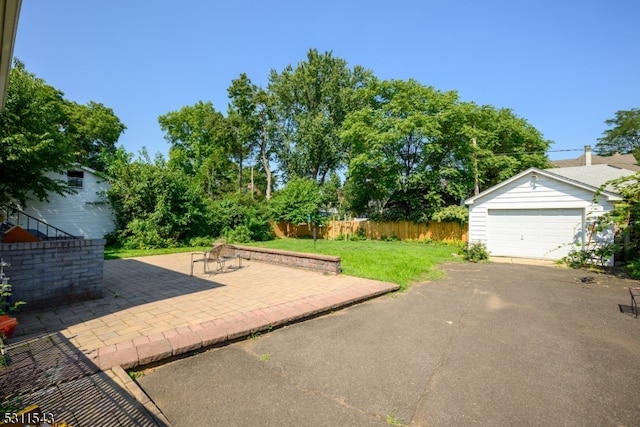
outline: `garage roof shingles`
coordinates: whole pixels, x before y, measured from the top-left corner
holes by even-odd
[[[546,169],[548,172],[597,188],[610,181],[635,174],[633,171],[616,167],[611,165],[601,164],[602,165],[581,166],[558,168]],[[605,190],[617,193],[616,189],[611,185],[607,185]]]

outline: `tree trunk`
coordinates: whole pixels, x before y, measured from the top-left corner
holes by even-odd
[[[243,157],[241,153],[239,156],[239,165],[238,184],[238,190],[241,191],[242,191],[242,176],[243,170],[242,172],[243,166],[242,168],[243,162]]]
[[[478,195],[479,193],[479,179],[478,174],[477,153],[477,144],[476,137],[472,137],[473,149],[473,158],[474,180],[474,195]]]
[[[271,197],[271,185],[272,175],[269,163],[269,160],[266,152],[267,150],[268,132],[267,134],[266,124],[263,116],[262,127],[262,134],[261,154],[261,158],[266,175],[266,189],[265,196],[268,201]]]

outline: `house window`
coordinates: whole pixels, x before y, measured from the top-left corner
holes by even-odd
[[[83,171],[67,171],[67,183],[69,187],[76,188],[81,188],[83,187],[83,183],[84,173]]]

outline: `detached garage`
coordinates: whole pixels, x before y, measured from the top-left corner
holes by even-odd
[[[597,202],[593,201],[594,195],[600,186],[611,180],[635,174],[634,172],[606,165],[595,165],[542,170],[531,168],[467,200],[470,211],[469,222],[469,243],[484,243],[492,256],[550,259],[556,260],[565,256],[573,249],[583,248],[587,244],[612,241],[614,232],[592,233],[592,223],[597,216],[612,209],[614,202],[621,200],[614,188],[608,187],[600,196]]]

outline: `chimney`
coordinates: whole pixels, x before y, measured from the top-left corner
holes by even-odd
[[[591,147],[590,145],[585,145],[584,150],[585,150],[584,155],[584,165],[587,166],[591,166],[592,162],[592,158]]]

